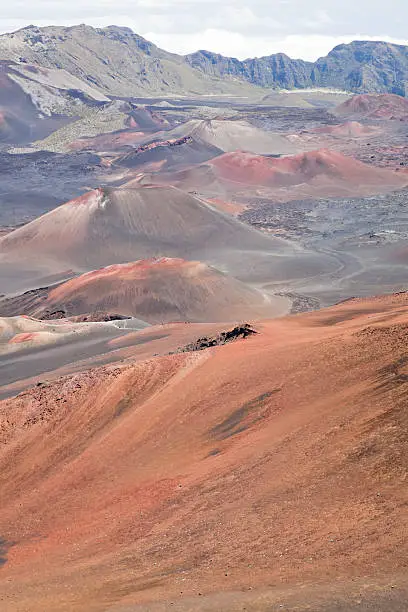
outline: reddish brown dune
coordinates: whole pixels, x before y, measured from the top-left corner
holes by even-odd
[[[331,125],[320,127],[315,129],[314,132],[320,134],[328,134],[332,136],[343,138],[344,137],[359,138],[371,135],[376,132],[376,129],[368,126],[365,126],[360,123],[356,121],[349,121],[343,124],[335,125]]]
[[[50,291],[46,299],[42,301],[39,308],[35,305],[28,313],[38,318],[42,318],[48,314],[57,311],[69,316],[91,313],[96,311],[111,312],[135,317],[151,323],[161,323],[171,321],[191,321],[195,322],[218,321],[232,321],[276,316],[287,312],[289,301],[279,297],[268,296],[202,263],[169,258],[161,258],[114,265],[84,274],[65,283]]]
[[[5,610],[103,611],[166,610],[247,610],[297,609],[332,610],[403,610],[407,599],[389,607],[377,604],[382,597],[397,597],[406,586],[408,431],[406,404],[407,384],[408,298],[404,295],[369,301],[351,301],[328,310],[263,324],[254,337],[216,349],[152,359],[130,365],[105,367],[36,388],[0,404],[1,425],[0,474],[1,591]],[[364,603],[374,597],[371,608]]]
[[[194,168],[178,172],[158,175],[157,180],[174,184],[185,190],[195,189],[208,199],[216,197],[223,199],[234,198],[248,198],[251,194],[262,195],[282,201],[306,198],[321,197],[360,196],[386,192],[404,187],[408,182],[407,177],[387,169],[376,168],[335,151],[326,148],[300,154],[277,158],[255,155],[239,151],[224,154]]]
[[[263,185],[275,187],[287,187],[311,182],[320,178],[332,181],[339,181],[350,189],[357,189],[361,186],[393,186],[402,185],[406,179],[402,179],[392,172],[377,169],[337,152],[326,149],[322,149],[293,156],[288,156],[280,158],[271,158],[256,156],[238,152],[223,155],[209,162],[209,164],[215,167],[219,177],[227,180],[255,185]]]
[[[408,119],[408,101],[406,98],[392,94],[360,94],[344,102],[335,109],[335,113],[340,116],[379,119]]]

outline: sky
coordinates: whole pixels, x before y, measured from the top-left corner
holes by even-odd
[[[408,16],[408,0],[299,0],[69,0],[14,0],[1,6],[0,32],[9,32],[30,24],[39,25],[72,25],[83,23],[97,27],[109,25],[127,26],[157,45],[169,51],[184,54],[203,49],[242,59],[283,52],[292,57],[313,60],[328,53],[335,45],[356,40],[382,40],[408,45],[408,33],[406,27]]]

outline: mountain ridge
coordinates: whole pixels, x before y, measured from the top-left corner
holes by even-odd
[[[47,69],[62,69],[101,91],[101,94],[119,97],[146,95],[182,94],[207,95],[211,93],[242,95],[247,87],[247,93],[259,93],[259,88],[286,89],[301,89],[313,87],[334,88],[357,93],[392,93],[405,96],[408,79],[408,47],[380,41],[355,41],[337,46],[325,56],[314,62],[291,58],[283,53],[242,60],[203,50],[183,56],[165,51],[126,27],[111,25],[101,29],[81,24],[74,26],[54,26],[38,27],[31,25],[14,32],[0,35],[0,61],[11,61],[20,64],[33,64]]]
[[[53,69],[64,70],[97,90],[102,94],[118,98],[154,95],[195,93],[197,95],[207,94],[209,90],[216,93],[236,95],[242,91],[242,82],[236,83],[232,80],[222,80],[208,76],[197,70],[192,69],[183,57],[160,49],[128,28],[109,26],[105,28],[94,28],[84,24],[69,27],[49,26],[44,27],[28,26],[10,34],[0,35],[0,62],[14,62],[18,65],[32,65],[49,70]],[[256,91],[253,85],[247,84],[247,89]]]
[[[299,59],[293,59],[282,52],[258,58],[249,58],[242,61],[203,50],[187,55],[186,60],[197,69],[214,75],[234,75],[255,84],[265,87],[277,86],[288,89],[300,89],[310,87],[332,87],[356,93],[392,93],[405,96],[408,77],[408,46],[394,44],[381,41],[355,41],[350,43],[337,45],[325,56],[318,58],[314,63]]]

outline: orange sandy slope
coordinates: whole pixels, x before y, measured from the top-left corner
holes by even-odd
[[[242,601],[259,601],[251,610],[270,610],[271,599],[258,597],[258,588],[280,593],[313,586],[328,594],[327,582],[339,587],[358,577],[375,590],[380,583],[400,586],[407,558],[407,487],[408,448],[406,400],[407,384],[408,297],[404,294],[362,301],[352,300],[325,311],[262,323],[259,334],[247,340],[201,352],[160,357],[129,364],[104,367],[35,388],[0,404],[1,425],[0,470],[0,534],[3,539],[0,587],[5,611],[131,610],[133,605],[162,600],[164,611],[173,603],[181,609],[243,610]],[[222,605],[206,605],[223,593],[227,598]],[[225,603],[234,591],[240,608]]]

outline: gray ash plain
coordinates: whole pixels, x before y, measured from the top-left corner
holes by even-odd
[[[240,215],[241,220],[271,235],[279,236],[320,254],[335,257],[339,263],[338,271],[327,276],[310,279],[306,285],[301,281],[290,290],[319,300],[321,305],[331,304],[351,296],[365,296],[380,293],[406,290],[407,284],[405,250],[408,244],[408,189],[388,194],[359,198],[349,198],[306,200],[278,203],[265,200],[252,200],[250,208]],[[282,283],[268,285],[287,290]]]
[[[0,172],[1,176],[0,195],[0,226],[14,226],[26,223],[71,199],[80,195],[90,188],[100,185],[102,169],[99,156],[89,152],[62,154],[41,151],[36,153],[18,154],[0,153]]]

